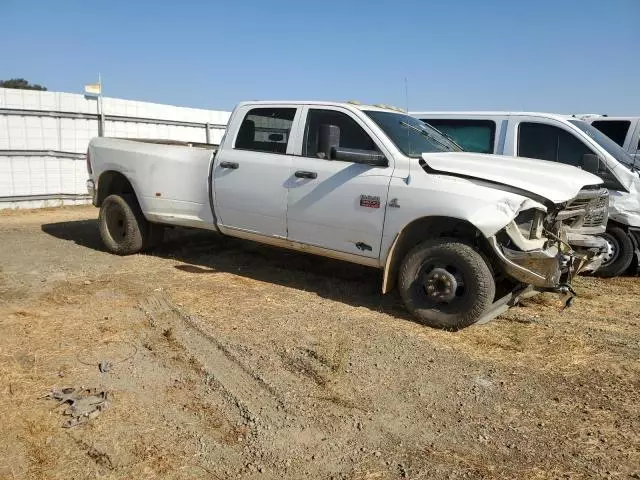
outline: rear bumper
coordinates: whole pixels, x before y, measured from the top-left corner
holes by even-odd
[[[97,190],[94,182],[92,179],[88,179],[86,182],[87,191],[91,197],[93,205],[97,207]]]

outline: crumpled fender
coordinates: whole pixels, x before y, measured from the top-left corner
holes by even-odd
[[[640,182],[636,181],[630,187],[629,192],[610,190],[609,205],[609,219],[625,225],[636,227],[640,227]]]
[[[534,200],[526,198],[518,198],[515,196],[511,195],[503,198],[496,203],[484,206],[471,214],[467,219],[475,226],[488,238],[496,233],[509,223],[521,212],[529,209],[534,208],[547,212],[547,207],[540,203]]]

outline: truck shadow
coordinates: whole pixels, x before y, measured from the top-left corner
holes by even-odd
[[[260,244],[245,240],[222,236],[212,232],[179,228],[166,230],[164,243],[147,254],[177,262],[173,268],[195,275],[202,275],[226,272],[252,279],[316,293],[322,297],[354,306],[360,306],[412,321],[412,317],[407,313],[397,292],[381,295],[382,271],[372,268]],[[41,226],[43,232],[56,238],[72,241],[81,246],[98,251],[106,252],[99,236],[97,220],[93,219],[45,224]]]

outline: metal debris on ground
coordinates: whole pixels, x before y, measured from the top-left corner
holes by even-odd
[[[54,388],[44,397],[58,401],[58,405],[68,404],[68,408],[63,413],[71,418],[64,422],[62,426],[65,428],[71,428],[86,423],[90,420],[96,418],[102,411],[108,407],[108,392],[95,389],[91,389],[69,387],[60,389]]]
[[[110,361],[104,360],[100,362],[98,366],[101,373],[107,373],[111,370],[112,366],[112,364]]]

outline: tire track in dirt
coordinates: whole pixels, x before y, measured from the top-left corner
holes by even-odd
[[[262,420],[275,426],[282,425],[285,417],[285,405],[275,390],[232,353],[229,348],[216,339],[202,320],[183,311],[169,300],[164,293],[156,293],[142,300],[138,306],[148,318],[152,326],[163,333],[168,332],[194,358],[204,367],[207,383],[220,391],[224,400],[239,411],[241,417],[248,422],[255,422],[259,415]]]

